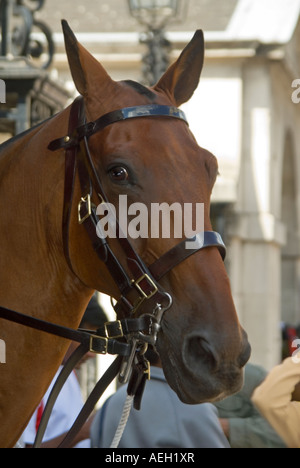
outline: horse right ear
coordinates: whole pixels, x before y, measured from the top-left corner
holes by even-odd
[[[179,106],[190,99],[198,85],[204,61],[204,38],[202,30],[197,30],[192,39],[182,52],[176,62],[168,68],[168,69],[155,86],[154,89],[161,90],[174,98],[176,105]]]
[[[62,26],[69,65],[73,80],[77,90],[84,98],[88,98],[91,100],[98,95],[99,100],[99,90],[101,90],[106,97],[107,87],[115,83],[110,77],[100,63],[78,42],[74,34],[66,20],[62,20]]]

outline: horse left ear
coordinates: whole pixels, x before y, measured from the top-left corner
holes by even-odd
[[[65,40],[65,44],[69,65],[73,80],[78,92],[90,103],[93,99],[100,100],[100,94],[106,97],[116,86],[116,83],[111,78],[101,64],[77,41],[76,37],[68,24],[66,20],[62,20],[62,26]]]
[[[202,30],[197,30],[189,44],[185,48],[175,63],[171,65],[162,77],[154,87],[157,91],[161,90],[174,97],[177,106],[179,106],[190,99],[198,85],[204,61],[204,38]]]

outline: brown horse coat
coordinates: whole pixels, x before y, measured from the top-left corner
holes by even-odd
[[[76,328],[95,289],[118,298],[118,291],[106,268],[96,257],[83,228],[77,223],[77,207],[80,196],[78,181],[76,178],[71,217],[69,244],[70,257],[75,275],[70,269],[63,254],[62,235],[62,223],[64,171],[64,151],[51,152],[47,148],[51,140],[67,135],[69,108],[43,124],[0,147],[0,304],[11,309],[70,327]],[[192,256],[176,267],[160,282],[173,298],[173,305],[164,316],[158,342],[158,348],[168,382],[182,400],[188,403],[196,403],[220,398],[239,389],[242,382],[242,368],[249,356],[249,346],[245,333],[239,325],[224,265],[217,249],[209,248]],[[205,203],[205,230],[212,230],[209,218],[210,195],[217,173],[217,159],[206,150],[200,148],[185,123],[171,119],[155,118],[115,124],[90,138],[89,145],[109,200],[117,206],[120,193],[127,195],[129,204],[140,200],[148,206],[154,202]],[[0,320],[0,338],[6,342],[7,362],[0,365],[0,447],[14,446],[52,379],[69,345],[65,340]],[[179,106],[190,98],[198,84],[203,62],[204,46],[202,31],[198,31],[178,59],[169,69],[149,94],[139,92],[127,82],[114,82],[103,68],[77,41],[66,22],[63,22],[66,49],[73,78],[79,93],[84,97],[88,122],[106,113],[124,107],[154,103]],[[150,264],[178,242],[173,239],[136,239],[133,244],[146,263]],[[121,167],[127,175],[121,184],[116,174]]]

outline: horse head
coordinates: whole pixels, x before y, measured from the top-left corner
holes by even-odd
[[[239,324],[231,293],[229,282],[220,252],[214,245],[190,256],[166,273],[160,280],[160,286],[172,296],[172,305],[164,314],[158,336],[157,346],[168,383],[185,403],[196,403],[219,399],[238,390],[242,383],[242,369],[251,354],[246,334]],[[116,122],[91,135],[88,142],[91,157],[108,200],[117,210],[120,206],[120,196],[126,197],[127,207],[139,203],[148,209],[148,230],[150,230],[151,205],[165,203],[169,206],[175,203],[182,207],[186,204],[203,204],[204,231],[212,231],[210,219],[210,197],[218,172],[217,159],[208,151],[200,147],[183,119],[171,119],[160,116]],[[78,42],[67,23],[63,22],[66,49],[72,76],[78,92],[83,96],[87,121],[93,122],[103,115],[126,107],[157,105],[177,108],[191,97],[199,82],[204,56],[204,41],[202,32],[198,31],[177,60],[166,72],[154,87],[147,88],[130,81],[114,81],[99,62]],[[69,247],[70,262],[77,277],[90,288],[104,292],[118,300],[120,294],[112,277],[108,275],[104,264],[97,258],[85,231],[77,220],[77,203],[74,201],[70,218]],[[173,236],[131,236],[130,241],[146,265],[150,265],[179,243]],[[126,270],[126,258],[114,236],[107,241],[116,253],[120,262]],[[79,202],[81,193],[76,179],[73,199]],[[171,226],[175,222],[171,215]]]

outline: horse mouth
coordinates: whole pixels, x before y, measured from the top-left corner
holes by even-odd
[[[187,361],[186,353],[191,351],[189,347],[183,348],[182,357],[180,358],[169,345],[163,337],[158,343],[158,347],[166,380],[182,402],[188,404],[197,404],[207,402],[215,402],[220,400],[239,391],[243,385],[244,377],[243,367],[250,357],[250,344],[244,343],[243,351],[239,356],[236,364],[230,360],[220,359],[220,365],[216,363],[217,357],[212,358],[204,349],[204,346],[198,346],[197,351],[193,358],[192,363]],[[193,337],[192,344],[193,349],[198,343]]]
[[[174,366],[167,363],[162,365],[167,382],[175,392],[180,400],[184,403],[189,404],[198,404],[206,402],[215,402],[223,399],[230,395],[239,391],[243,384],[243,369],[230,369],[228,372],[224,371],[214,374],[207,374],[200,378],[185,368],[181,369],[178,365]]]

